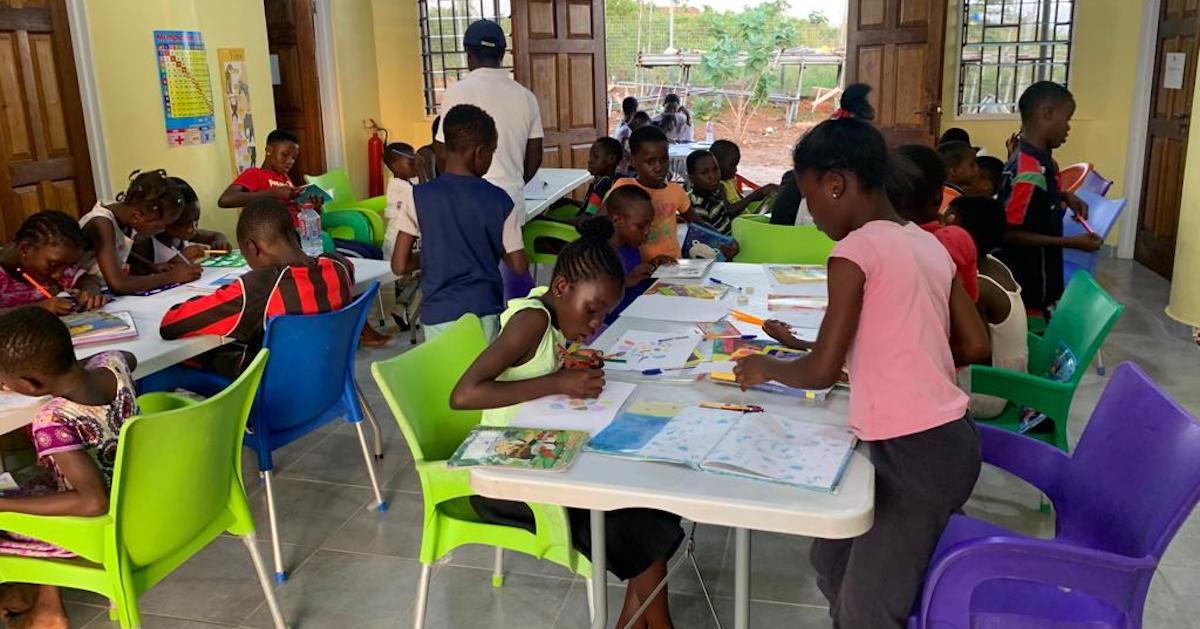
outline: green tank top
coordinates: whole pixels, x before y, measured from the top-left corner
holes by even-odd
[[[538,309],[546,314],[548,322],[547,329],[539,343],[533,357],[525,363],[508,368],[496,379],[500,381],[516,381],[532,379],[556,372],[561,366],[559,349],[565,345],[565,338],[562,332],[549,323],[550,313],[539,297],[547,293],[548,287],[536,287],[524,298],[510,300],[506,309],[500,316],[501,329],[518,312],[528,309]],[[483,410],[482,421],[483,425],[500,426],[508,426],[517,408],[517,405],[502,408]]]

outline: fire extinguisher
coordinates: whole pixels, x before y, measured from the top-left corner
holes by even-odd
[[[372,119],[368,119],[371,132],[367,145],[368,157],[368,192],[371,197],[382,195],[384,191],[383,174],[382,170],[383,166],[382,161],[384,147],[387,141],[388,131],[380,126]],[[380,135],[382,131],[382,139]]]

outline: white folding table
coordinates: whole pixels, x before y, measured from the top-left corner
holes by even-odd
[[[76,354],[80,358],[111,350],[129,351],[138,359],[138,365],[133,377],[142,378],[229,342],[228,338],[208,335],[168,341],[161,338],[158,331],[163,315],[172,305],[201,294],[183,285],[154,295],[119,297],[104,307],[105,311],[115,312],[126,311],[131,314],[138,332],[137,337],[76,348]],[[362,290],[373,281],[395,279],[388,262],[377,260],[354,259],[356,290]],[[0,406],[0,435],[22,427],[31,421],[39,405],[22,405]],[[221,275],[246,269],[206,267],[200,282],[210,280]]]
[[[749,628],[750,530],[757,530],[833,539],[855,537],[867,531],[873,523],[874,493],[874,468],[865,456],[855,452],[835,493],[829,493],[696,471],[682,466],[617,458],[585,451],[566,473],[549,473],[487,468],[471,468],[471,487],[479,494],[490,498],[545,503],[591,510],[594,616],[593,628],[606,627],[606,573],[604,517],[607,511],[626,508],[654,508],[674,513],[696,522],[735,528],[735,628]],[[670,382],[671,376],[642,377],[609,370],[606,377],[639,382],[639,387],[632,399],[691,403],[710,401],[759,404],[772,412],[811,421],[845,425],[848,408],[847,392],[836,389],[824,402],[806,402],[795,398],[752,391],[743,394],[739,389],[705,382]],[[593,345],[604,350],[628,329],[684,333],[694,328],[689,324],[620,317]],[[716,265],[711,273],[744,278],[754,272],[746,265]]]
[[[556,201],[564,197],[580,186],[588,184],[592,178],[589,172],[585,169],[541,168],[525,186],[526,214],[527,221],[542,214]]]

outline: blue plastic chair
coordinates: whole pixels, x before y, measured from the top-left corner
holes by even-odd
[[[365,403],[358,394],[354,366],[360,331],[365,323],[369,306],[378,292],[379,282],[373,282],[367,290],[341,310],[315,315],[284,315],[267,320],[263,344],[270,356],[251,412],[244,446],[254,450],[264,483],[270,526],[276,582],[284,582],[287,575],[282,563],[272,481],[273,462],[272,453],[341,417],[356,427],[379,513],[387,512],[388,504],[383,500],[371,455],[362,427]],[[210,396],[225,388],[230,381],[218,374],[176,366],[143,380],[141,391],[182,388]]]
[[[1027,537],[970,517],[953,515],[933,556],[909,629],[989,627],[1042,627],[1054,620],[1072,626],[1140,628],[1145,600],[1155,570],[1167,546],[1200,499],[1200,424],[1135,365],[1126,362],[1115,370],[1072,456],[1048,444],[1006,431],[980,425],[984,461],[1009,472],[1039,488],[1055,504],[1056,536],[1049,540]]]

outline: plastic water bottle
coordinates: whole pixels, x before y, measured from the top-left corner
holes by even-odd
[[[710,145],[714,142],[714,125],[711,120],[706,123],[705,138],[705,142]]]
[[[299,215],[299,232],[302,249],[307,256],[319,256],[323,251],[323,246],[321,234],[321,217],[315,210],[311,202],[304,202],[301,207]]]

